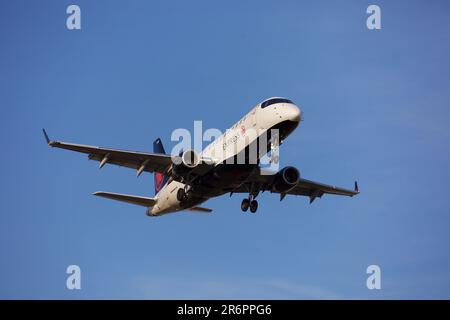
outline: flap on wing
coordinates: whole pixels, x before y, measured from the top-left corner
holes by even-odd
[[[145,197],[130,195],[122,194],[107,192],[98,191],[98,192],[93,193],[93,195],[102,197],[114,200],[120,201],[142,206],[149,207],[154,206],[156,202],[156,198]]]

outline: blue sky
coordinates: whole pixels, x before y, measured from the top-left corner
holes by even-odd
[[[0,221],[0,298],[211,298],[330,298],[349,299],[450,298],[449,214],[450,114],[450,37],[449,2],[443,1],[74,1],[82,8],[82,31],[66,30],[66,7],[73,2],[55,1],[2,1],[0,5],[0,107],[0,141],[2,147]],[[303,110],[305,120],[281,148],[281,165],[297,165],[304,177],[350,188],[357,178],[362,194],[354,198],[326,196],[309,206],[307,198],[287,197],[281,204],[276,195],[262,194],[257,215],[240,212],[241,195],[210,200],[206,205],[215,209],[213,215],[177,214],[156,218],[146,217],[143,208],[90,196],[93,191],[101,190],[153,196],[153,177],[147,173],[136,179],[134,171],[107,165],[101,170],[84,155],[46,147],[40,129],[45,126],[52,139],[135,150],[151,150],[154,138],[161,137],[169,150],[172,129],[193,127],[193,120],[202,120],[205,128],[226,129],[260,101],[271,96],[285,96],[295,101]],[[382,30],[370,31],[366,28],[366,6],[375,3],[382,8]],[[82,269],[82,290],[66,290],[66,266],[77,263]],[[375,263],[382,269],[382,290],[366,289],[366,268]]]

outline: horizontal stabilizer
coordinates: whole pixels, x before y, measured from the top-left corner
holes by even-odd
[[[156,199],[155,198],[145,197],[130,195],[114,193],[98,191],[98,192],[93,193],[93,195],[115,200],[129,203],[146,207],[150,207],[155,205],[156,201]]]
[[[201,207],[193,207],[186,210],[193,212],[208,213],[212,212],[212,209]]]

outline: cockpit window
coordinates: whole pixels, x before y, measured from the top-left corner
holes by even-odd
[[[273,104],[280,103],[294,103],[291,100],[282,98],[273,98],[275,99],[270,99],[266,101],[261,104],[261,108],[265,108]]]

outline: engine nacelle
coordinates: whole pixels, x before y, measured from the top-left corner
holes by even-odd
[[[300,179],[300,172],[295,167],[289,166],[280,170],[276,175],[274,182],[272,186],[272,190],[278,192],[283,193],[287,192],[293,188],[297,185]]]
[[[200,158],[197,152],[193,150],[187,150],[183,152],[179,156],[175,158],[174,163],[173,170],[175,174],[180,175],[184,174],[195,168],[200,162]]]

